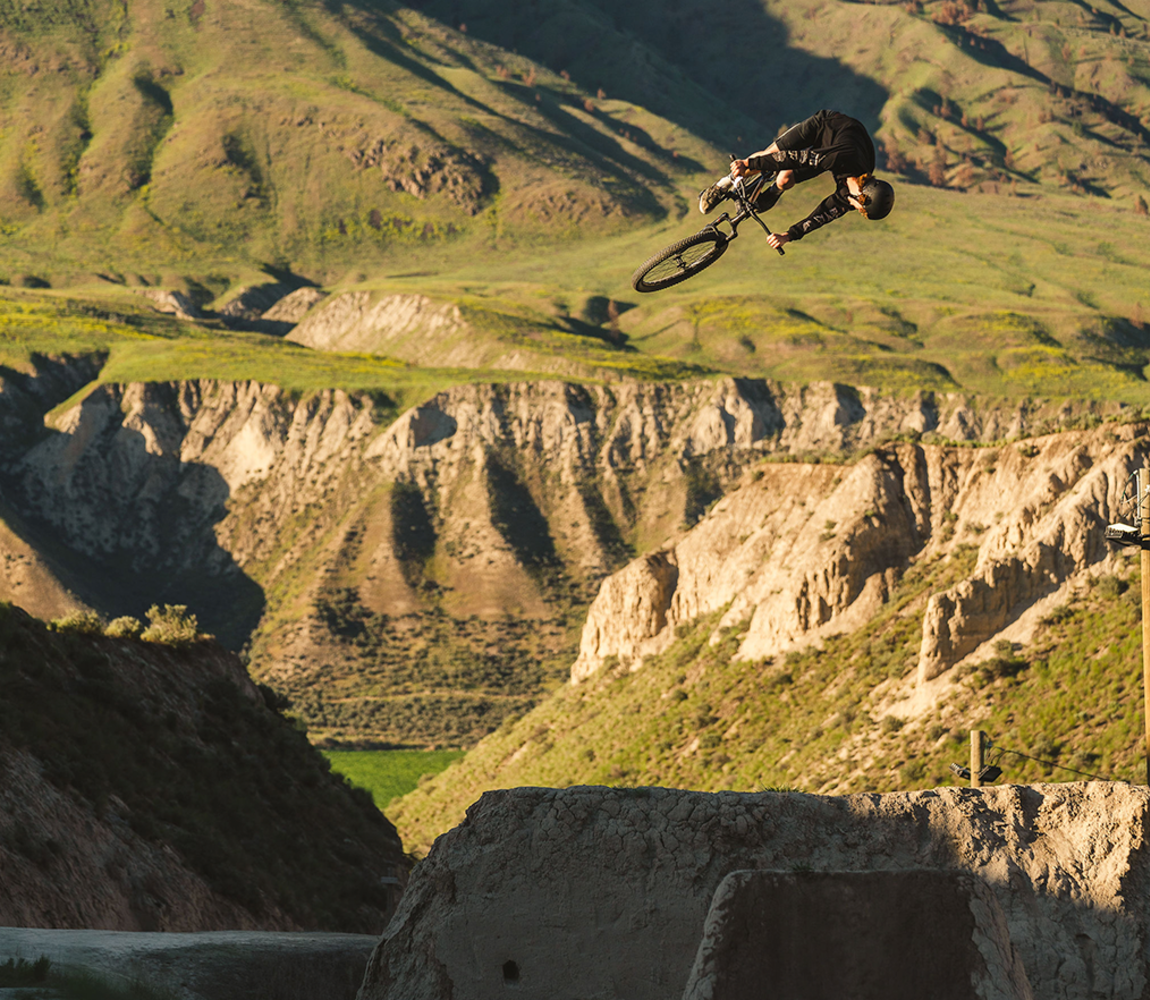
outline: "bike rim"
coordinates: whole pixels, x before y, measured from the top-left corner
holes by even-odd
[[[643,281],[650,283],[663,282],[696,269],[700,262],[715,254],[719,242],[713,240],[709,240],[688,247],[656,264],[643,275]]]

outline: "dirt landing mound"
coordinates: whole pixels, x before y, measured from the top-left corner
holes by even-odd
[[[877,872],[937,871],[973,874],[991,888],[1035,997],[1051,1000],[1140,999],[1147,984],[1145,915],[1148,901],[1147,862],[1142,847],[1150,791],[1144,788],[1094,782],[1081,784],[938,789],[911,793],[825,797],[796,793],[701,793],[661,789],[525,788],[484,794],[461,825],[437,840],[427,860],[417,867],[397,913],[369,964],[360,1000],[504,997],[512,985],[519,1000],[584,1000],[589,997],[661,1000],[683,996],[715,890],[732,871]],[[1009,995],[1009,982],[997,983],[998,995]]]

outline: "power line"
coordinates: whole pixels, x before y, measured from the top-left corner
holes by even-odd
[[[1127,779],[1115,778],[1084,771],[1007,748],[995,745],[982,733],[985,748],[993,750],[994,760],[987,762],[987,766],[982,767],[978,776],[981,781],[992,783],[1002,775],[1001,761],[1003,754],[1010,754],[1054,768],[1063,770],[1097,780],[1121,783],[1131,783]],[[971,780],[971,768],[956,764],[950,764],[950,770],[964,780]]]
[[[995,746],[1000,760],[1002,754],[1011,754],[1052,767],[1057,768],[1098,780],[1125,783],[1131,783],[1126,779],[1109,777],[1079,770],[1071,767],[1028,755],[1018,751]]]

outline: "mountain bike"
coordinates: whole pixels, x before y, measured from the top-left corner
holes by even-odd
[[[749,180],[741,177],[734,181],[729,197],[736,202],[737,211],[733,218],[728,212],[724,212],[695,235],[668,246],[650,258],[635,271],[631,279],[632,287],[638,292],[653,292],[675,285],[697,274],[717,261],[738,235],[738,226],[749,217],[755,220],[769,238],[771,233],[754,208],[754,202],[764,183],[775,176],[759,174]],[[731,227],[729,235],[718,227],[724,223]],[[786,251],[781,247],[777,247],[778,254],[783,257]]]

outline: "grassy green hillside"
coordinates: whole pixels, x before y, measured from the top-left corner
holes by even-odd
[[[749,229],[711,270],[666,292],[637,296],[626,283],[631,268],[661,245],[692,231],[697,221],[688,217],[618,236],[598,237],[543,253],[455,261],[421,277],[377,277],[333,290],[364,289],[379,296],[415,293],[460,306],[468,324],[460,342],[479,358],[516,353],[538,367],[536,371],[420,367],[396,358],[316,352],[267,335],[227,331],[219,325],[160,319],[131,291],[90,286],[67,293],[10,290],[0,295],[0,353],[10,366],[25,363],[31,353],[111,352],[100,378],[109,381],[191,378],[255,378],[301,389],[335,386],[379,390],[403,406],[454,382],[531,378],[558,370],[576,378],[678,378],[712,371],[793,381],[828,379],[898,390],[917,388],[1008,395],[1084,396],[1150,404],[1143,370],[1150,361],[1150,301],[1143,278],[1150,263],[1150,220],[1112,204],[1061,193],[1036,192],[1030,197],[958,193],[904,184],[899,211],[879,227],[851,217],[807,238],[780,259]],[[813,203],[821,190],[788,194],[777,212]],[[388,343],[385,350],[403,352],[403,343]]]
[[[208,297],[244,268],[269,262],[331,281],[351,268],[364,269],[429,251],[443,254],[509,233],[560,238],[609,231],[665,214],[674,178],[696,171],[707,148],[690,134],[677,138],[677,156],[666,148],[676,127],[643,112],[643,136],[626,136],[616,117],[633,113],[620,102],[598,101],[561,76],[391,3],[194,4],[179,11],[157,0],[123,6],[108,0],[37,7],[7,1],[0,9],[0,50],[8,54],[0,71],[0,222],[7,237],[0,265],[15,282],[78,281],[85,274],[171,285],[181,281]]]
[[[709,790],[783,787],[825,793],[914,789],[959,782],[947,765],[969,761],[968,730],[982,727],[998,746],[1078,770],[1137,782],[1144,776],[1139,648],[1139,578],[1134,559],[1125,575],[1098,577],[1091,589],[1049,616],[1028,648],[1006,650],[968,671],[938,710],[903,718],[883,700],[917,662],[926,595],[970,574],[975,549],[961,546],[932,563],[911,568],[879,615],[862,630],[828,640],[827,645],[761,661],[735,661],[741,629],[733,627],[716,646],[708,643],[720,613],[689,624],[665,653],[649,658],[638,672],[607,668],[584,684],[563,689],[522,719],[508,722],[462,760],[392,805],[389,812],[409,848],[426,851],[434,837],[460,820],[466,807],[485,789],[526,785],[659,785]],[[1073,779],[1073,773],[1006,753],[1000,762],[1007,782]]]
[[[1036,181],[1113,197],[1131,205],[1147,186],[1146,157],[1150,125],[1149,11],[1141,4],[1036,0],[935,0],[862,4],[816,0],[737,0],[717,6],[701,0],[615,4],[605,0],[473,0],[461,14],[459,4],[429,0],[421,10],[448,22],[466,20],[467,32],[570,71],[574,80],[641,105],[706,134],[722,147],[761,148],[781,128],[822,107],[836,107],[866,121],[887,151],[891,167],[964,189]],[[679,73],[744,116],[757,135],[723,121],[708,121],[669,84]]]
[[[1144,403],[1150,179],[1150,13],[1137,4],[974,0],[868,4],[815,0],[607,4],[598,0],[431,1],[406,8],[383,1],[196,4],[180,11],[153,0],[122,7],[105,0],[32,7],[12,1],[0,6],[0,228],[0,276],[15,285],[60,287],[122,313],[140,284],[182,289],[195,301],[223,303],[242,286],[302,274],[334,291],[416,292],[461,305],[470,318],[476,369],[504,351],[527,358],[515,367],[586,378],[670,377],[703,371],[1008,394],[1087,394]],[[645,297],[630,292],[627,276],[653,250],[698,228],[692,196],[725,163],[725,150],[747,152],[819,106],[841,107],[869,124],[900,192],[896,213],[877,227],[847,218],[776,259],[750,231],[714,270],[672,291]],[[328,384],[386,390],[406,401],[449,381],[506,376],[403,369],[367,358],[316,358],[272,342],[172,324],[161,341],[118,336],[103,378],[254,377],[305,388]],[[815,181],[788,195],[770,218],[775,227],[803,217],[828,188]],[[78,346],[45,323],[22,351]],[[89,331],[88,341],[103,346],[108,331]]]
[[[4,233],[0,270],[16,283],[69,283],[97,274],[117,280],[180,283],[209,298],[264,265],[292,268],[322,281],[474,255],[480,247],[514,247],[632,229],[686,208],[685,194],[724,163],[726,150],[748,151],[820,106],[838,107],[862,118],[875,132],[889,169],[925,183],[967,191],[1026,191],[1033,183],[1135,210],[1146,193],[1150,117],[1148,13],[1137,4],[974,0],[865,5],[817,0],[740,0],[717,7],[702,0],[616,5],[596,0],[473,0],[465,5],[432,0],[413,9],[384,1],[194,4],[181,11],[154,0],[123,7],[108,0],[82,0],[38,8],[8,0],[0,8],[0,186]]]

